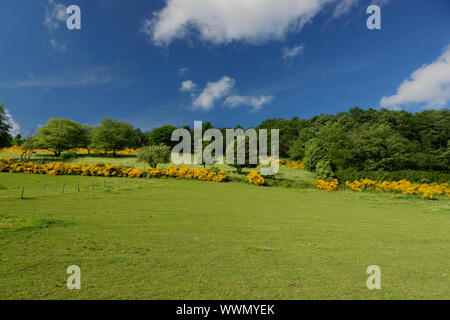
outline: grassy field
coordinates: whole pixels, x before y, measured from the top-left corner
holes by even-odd
[[[448,200],[428,201],[411,197],[393,199],[389,193],[361,193],[342,191],[330,193],[309,189],[301,189],[258,187],[240,183],[216,183],[167,179],[134,180],[68,176],[58,177],[1,173],[0,178],[0,299],[395,299],[450,299],[450,205]],[[366,286],[368,265],[380,265],[382,273],[382,290],[368,290]],[[82,290],[66,289],[66,268],[71,265],[81,266]],[[22,186],[26,187],[24,200],[19,200]],[[46,197],[41,195],[46,184]]]

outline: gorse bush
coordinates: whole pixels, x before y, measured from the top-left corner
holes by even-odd
[[[10,159],[0,159],[0,172],[35,174],[44,174],[56,176],[61,175],[101,176],[102,177],[118,177],[141,178],[145,175],[141,169],[127,168],[123,166],[99,164],[94,165],[90,165],[82,163],[74,164],[68,164],[60,162],[55,162],[41,165],[36,163],[28,162],[22,162],[18,160]]]
[[[56,162],[42,165],[30,162],[25,163],[18,160],[10,159],[4,159],[0,158],[0,172],[32,174],[44,174],[56,176],[63,175],[97,176],[106,177],[120,177],[137,178],[152,177],[156,178],[167,177],[175,177],[183,179],[195,179],[203,181],[208,181],[223,182],[227,181],[227,176],[224,171],[212,172],[205,169],[192,169],[184,166],[177,168],[171,166],[163,170],[147,167],[148,173],[138,169],[121,166],[104,164],[88,165],[83,163],[73,164],[67,164],[60,162]]]
[[[259,172],[252,170],[248,175],[248,179],[249,183],[257,185],[264,185],[265,181],[263,177],[259,174],[257,173]]]
[[[336,176],[339,181],[353,181],[363,179],[368,179],[380,181],[394,181],[407,180],[412,182],[423,183],[450,183],[450,174],[434,171],[401,170],[392,172],[386,171],[361,171],[349,169],[336,170]]]
[[[413,195],[422,195],[424,198],[432,200],[436,195],[446,195],[450,198],[450,189],[449,184],[445,183],[439,184],[424,184],[412,183],[406,180],[394,181],[395,182],[383,181],[376,181],[368,179],[362,179],[354,182],[346,181],[346,186],[354,191],[362,191],[366,190],[381,191],[392,191],[404,194]]]
[[[339,181],[336,179],[331,180],[327,180],[319,179],[321,180],[316,180],[314,183],[315,187],[319,189],[325,190],[329,192],[336,190],[339,188]]]
[[[149,177],[154,177],[158,178],[163,177],[175,177],[183,179],[194,179],[204,181],[224,182],[227,181],[227,174],[223,171],[215,172],[209,171],[205,169],[194,169],[183,166],[177,168],[170,166],[166,169],[159,169],[147,167]]]
[[[279,164],[285,166],[296,169],[305,169],[305,167],[303,163],[299,161],[281,160],[279,160]]]

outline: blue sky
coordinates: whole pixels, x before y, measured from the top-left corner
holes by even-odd
[[[214,125],[227,127],[256,125],[267,118],[309,118],[317,114],[345,111],[354,106],[401,108],[411,111],[448,107],[450,90],[450,0],[400,0],[262,0],[258,1],[218,0],[3,0],[0,4],[0,37],[2,45],[0,52],[0,98],[24,134],[45,124],[50,117],[65,117],[93,125],[97,124],[104,116],[131,122],[134,126],[147,130],[163,124],[192,125],[194,120],[211,121]],[[81,30],[67,30],[63,9],[73,3],[81,8]],[[369,30],[366,26],[367,8],[371,3],[381,6],[381,30]]]

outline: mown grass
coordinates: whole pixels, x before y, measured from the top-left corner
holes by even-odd
[[[341,191],[330,193],[308,189],[295,189],[260,187],[239,183],[216,183],[170,179],[133,180],[67,176],[59,177],[0,173],[0,299],[368,299],[450,299],[450,206],[448,200],[428,201],[417,198],[392,199],[389,193],[359,193]],[[82,289],[73,291],[66,289],[66,268],[71,265],[79,265],[82,273]],[[368,290],[366,286],[368,265],[380,265],[382,272],[382,290]],[[26,186],[24,200],[19,200],[22,186]],[[47,196],[41,196],[44,183],[47,187]],[[62,195],[62,184],[67,187]]]

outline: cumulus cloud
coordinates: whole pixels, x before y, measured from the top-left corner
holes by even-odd
[[[435,109],[444,107],[450,100],[450,45],[445,50],[443,54],[430,64],[424,65],[412,73],[409,79],[404,80],[399,87],[396,94],[391,96],[386,96],[381,99],[380,104],[383,107],[393,108],[401,106],[416,104],[423,104],[425,108],[430,108]]]
[[[200,94],[193,102],[193,108],[199,110],[208,111],[214,108],[216,101],[221,99],[228,95],[231,91],[235,85],[235,80],[226,76],[221,79],[215,82],[208,82],[205,88]]]
[[[197,88],[196,84],[190,80],[183,82],[180,91],[185,92],[191,92],[191,96],[193,100],[192,105],[193,109],[196,110],[209,111],[215,108],[216,103],[221,100],[225,99],[222,105],[232,108],[240,106],[246,106],[250,107],[255,111],[260,109],[264,105],[271,102],[273,100],[273,96],[263,95],[259,97],[246,96],[232,95],[233,90],[235,87],[236,81],[230,77],[225,76],[216,82],[208,82],[204,89],[197,95],[193,93]]]
[[[269,103],[273,100],[273,96],[262,96],[258,97],[242,96],[230,96],[225,100],[224,105],[233,108],[237,107],[242,105],[251,107],[255,111],[260,109],[264,104],[268,104]]]
[[[66,6],[60,3],[57,3],[53,0],[48,0],[48,4],[46,8],[45,7],[45,12],[44,25],[51,31],[60,27],[61,23],[65,22],[67,19]]]
[[[193,81],[189,80],[182,82],[182,85],[180,89],[181,92],[191,92],[195,90],[197,86]]]
[[[9,132],[11,136],[15,137],[16,135],[20,133],[21,129],[20,125],[14,120],[9,110],[5,108],[5,112],[6,120],[10,126],[10,128]]]
[[[297,32],[321,10],[328,3],[335,0],[261,0],[255,1],[233,0],[167,0],[164,8],[154,14],[152,18],[144,20],[141,30],[157,45],[167,45],[175,39],[179,39],[195,32],[201,39],[215,44],[228,43],[235,41],[244,41],[252,43],[261,43],[273,39],[283,39],[288,32]]]

